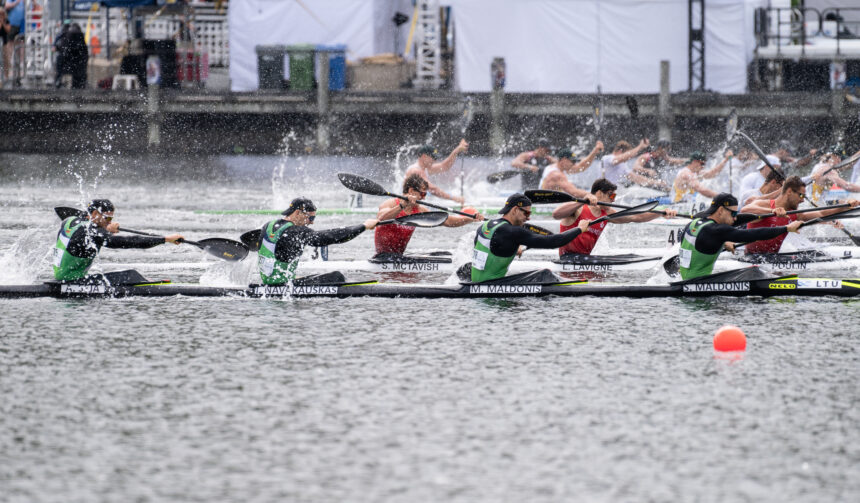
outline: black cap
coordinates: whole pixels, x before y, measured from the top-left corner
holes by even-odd
[[[556,151],[556,156],[559,161],[563,159],[568,159],[572,161],[576,161],[577,157],[575,153],[573,153],[571,149],[567,148],[562,148]]]
[[[731,193],[720,193],[712,199],[711,205],[705,210],[695,215],[694,218],[703,218],[711,215],[717,211],[721,207],[725,207],[738,206],[738,201]]]
[[[300,197],[295,199],[291,202],[289,206],[281,215],[289,216],[294,212],[298,210],[305,212],[315,212],[316,208],[311,200],[303,197]]]
[[[423,145],[417,150],[417,154],[419,157],[424,154],[429,155],[433,160],[437,159],[437,150],[433,146],[429,145]]]
[[[702,152],[698,151],[695,151],[691,153],[690,158],[690,162],[695,161],[699,161],[704,162],[706,161],[706,157]]]
[[[87,208],[87,212],[98,211],[101,213],[111,212],[115,211],[115,207],[111,201],[107,199],[93,199],[89,204]]]
[[[551,141],[547,138],[543,137],[538,139],[537,143],[538,147],[540,147],[549,148],[551,145]]]
[[[531,200],[528,197],[521,193],[515,193],[508,197],[504,206],[499,212],[499,214],[506,214],[515,207],[530,207],[532,204]]]

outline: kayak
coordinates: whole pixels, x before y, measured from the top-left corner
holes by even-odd
[[[360,297],[401,298],[511,298],[551,296],[568,297],[590,296],[643,298],[728,296],[738,297],[802,296],[809,297],[860,297],[860,278],[803,278],[796,276],[771,277],[756,266],[741,270],[719,273],[694,280],[660,285],[634,284],[592,284],[582,281],[564,282],[547,271],[533,271],[483,283],[462,283],[455,285],[391,284],[382,285],[373,283],[316,282],[281,285],[252,285],[245,287],[212,287],[195,285],[139,284],[120,285],[49,282],[36,285],[0,285],[0,298],[28,298],[41,297],[74,298],[131,297],[165,297],[169,296],[261,298],[274,297],[290,297],[303,298],[314,297],[337,298]]]

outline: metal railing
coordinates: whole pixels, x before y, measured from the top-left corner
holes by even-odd
[[[835,7],[827,8],[820,12],[817,8],[775,7],[755,9],[754,28],[758,47],[764,47],[770,45],[771,41],[775,42],[777,49],[777,54],[782,54],[781,47],[791,45],[801,45],[801,56],[805,56],[807,42],[810,38],[819,37],[832,38],[836,40],[836,55],[842,55],[841,40],[858,38],[860,31],[860,21],[846,21],[841,13],[860,13],[860,7]]]

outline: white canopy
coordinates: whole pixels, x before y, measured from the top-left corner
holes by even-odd
[[[464,92],[490,91],[490,65],[494,57],[504,57],[507,71],[507,92],[568,93],[594,92],[599,84],[606,93],[656,93],[659,89],[659,61],[671,61],[671,91],[678,92],[688,88],[688,0],[441,0],[442,5],[451,6],[455,37],[455,87]],[[412,13],[410,0],[317,0],[310,2],[259,0],[244,0],[230,5],[231,80],[233,90],[242,91],[257,89],[255,45],[279,43],[347,44],[350,60],[393,50],[393,12]],[[744,93],[748,66],[754,50],[753,8],[765,5],[767,0],[706,0],[705,19],[705,88],[722,93]],[[409,30],[404,24],[402,36]]]

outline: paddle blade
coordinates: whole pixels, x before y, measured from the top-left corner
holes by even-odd
[[[529,190],[525,191],[525,195],[531,200],[533,204],[551,204],[569,202],[573,201],[577,202],[581,202],[580,200],[564,192],[551,190],[542,190]]]
[[[261,243],[261,239],[262,229],[256,229],[243,233],[240,237],[240,241],[244,244],[251,250],[259,250]]]
[[[68,207],[54,207],[55,212],[62,221],[70,217],[87,217],[88,215],[86,211],[74,208]]]
[[[510,170],[508,171],[498,172],[487,176],[486,181],[492,184],[500,182],[517,176],[521,174],[521,172],[516,170]]]
[[[785,175],[782,171],[775,167],[767,160],[767,156],[753,140],[748,136],[740,130],[736,130],[735,134],[742,137],[750,146],[751,148],[762,161],[775,172],[784,180],[786,179]]]
[[[522,226],[527,230],[542,235],[553,235],[554,233],[549,230],[539,226],[527,223]]]
[[[726,142],[729,143],[733,140],[737,131],[738,121],[738,115],[736,109],[732,109],[730,113],[726,119]]]
[[[198,241],[202,249],[209,254],[227,261],[239,261],[247,257],[249,250],[244,244],[233,240],[222,238],[209,238]]]
[[[626,96],[625,101],[631,116],[631,119],[637,120],[639,116],[639,112],[638,103],[634,96]]]
[[[344,186],[354,191],[370,195],[385,196],[392,195],[379,184],[367,178],[352,174],[346,173],[337,173],[338,178]]]
[[[611,220],[643,213],[651,212],[652,209],[658,205],[659,201],[651,201],[625,209],[603,217],[598,218],[590,223],[589,226],[599,223],[606,220]]]
[[[433,211],[431,212],[426,212],[407,215],[394,219],[394,223],[414,227],[430,228],[442,225],[448,219],[448,213],[443,211]]]

